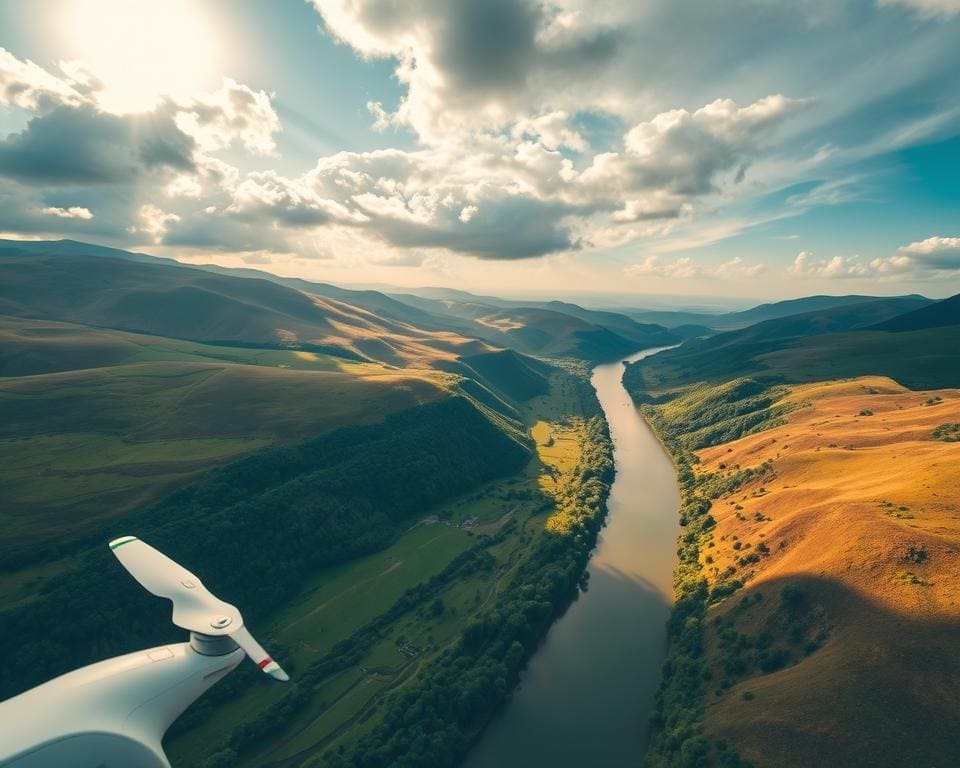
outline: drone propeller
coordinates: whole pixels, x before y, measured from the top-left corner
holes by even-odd
[[[219,599],[207,590],[198,577],[165,555],[134,536],[124,536],[111,541],[109,546],[122,565],[141,585],[154,595],[172,600],[173,606],[172,620],[175,625],[192,632],[213,636],[228,636],[266,673],[278,680],[285,681],[290,679],[277,662],[272,659],[244,626],[242,616],[235,606]]]

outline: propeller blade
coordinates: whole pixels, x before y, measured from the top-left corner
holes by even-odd
[[[289,677],[276,661],[274,661],[244,626],[229,634],[231,638],[263,672],[280,681],[284,682],[289,681]]]
[[[110,542],[110,548],[119,561],[142,586],[154,595],[170,599],[173,604],[172,622],[185,630],[213,636],[228,635],[243,625],[243,619],[238,609],[233,605],[221,600],[208,591],[196,575],[144,542],[133,536],[124,536]]]
[[[236,607],[218,598],[208,591],[197,576],[159,551],[134,536],[123,536],[110,542],[109,546],[122,565],[142,586],[154,595],[172,600],[173,606],[173,623],[181,628],[204,635],[229,636],[263,672],[280,681],[288,681],[289,677],[276,661],[272,659],[244,626],[242,616]]]

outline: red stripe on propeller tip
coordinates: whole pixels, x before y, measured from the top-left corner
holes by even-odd
[[[258,667],[262,669],[264,668],[272,662],[272,660],[270,657],[266,657],[261,661],[257,663]]]

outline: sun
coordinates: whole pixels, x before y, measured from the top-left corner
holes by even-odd
[[[70,0],[60,16],[60,24],[69,57],[85,64],[105,85],[98,99],[105,110],[125,113],[149,110],[164,96],[182,97],[216,85],[220,54],[218,32],[205,5],[197,0]]]

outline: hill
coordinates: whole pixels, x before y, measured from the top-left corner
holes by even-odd
[[[8,291],[0,291],[0,314],[70,321],[211,343],[239,343],[303,348],[402,366],[415,362],[431,364],[485,351],[477,339],[541,356],[574,357],[591,361],[609,360],[646,347],[669,345],[687,337],[704,335],[705,327],[687,328],[677,335],[656,324],[640,323],[620,313],[589,310],[567,302],[516,302],[450,289],[421,289],[418,295],[347,289],[328,284],[277,276],[256,270],[205,265],[186,266],[176,262],[110,248],[66,240],[26,243],[0,240],[0,277],[7,277]],[[67,284],[75,285],[76,290],[55,290]],[[162,266],[171,268],[163,274],[155,271]]]
[[[676,460],[683,498],[674,612],[668,627],[671,648],[654,718],[655,733],[646,764],[652,768],[672,766],[677,753],[706,766],[947,764],[960,745],[948,723],[960,715],[960,699],[939,694],[939,677],[959,671],[948,649],[960,639],[960,617],[951,597],[957,590],[952,554],[960,545],[953,489],[958,481],[952,430],[960,417],[960,355],[955,326],[938,325],[947,313],[909,297],[856,303],[767,321],[667,351],[627,367],[624,382]],[[908,743],[890,736],[902,727],[917,736]],[[877,330],[910,317],[900,332]]]
[[[476,378],[492,387],[498,393],[512,401],[526,401],[535,396],[545,394],[549,388],[546,376],[547,371],[545,366],[537,361],[519,354],[512,350],[503,350],[494,352],[462,357],[461,361]]]
[[[900,332],[960,325],[960,294],[954,296],[918,309],[912,312],[879,323],[873,326],[873,330]]]
[[[306,352],[218,347],[68,324],[0,317],[0,494],[5,500],[0,516],[6,533],[0,546],[4,570],[76,544],[156,497],[212,468],[274,444],[290,443],[345,425],[379,421],[391,413],[447,396],[443,374],[426,371],[408,373]]]
[[[65,254],[0,252],[0,314],[32,318],[64,321],[210,343],[300,349],[396,365],[427,364],[439,359],[454,359],[461,354],[485,351],[485,344],[449,331],[424,330],[401,321],[388,319],[337,299],[312,295],[263,279],[220,275],[170,262],[141,262],[110,257]]]
[[[593,362],[613,360],[644,348],[667,345],[678,342],[682,337],[656,325],[639,323],[619,313],[588,310],[567,302],[512,302],[498,301],[496,305],[475,301],[459,301],[448,296],[473,296],[462,292],[443,291],[444,298],[438,299],[406,294],[395,294],[394,298],[438,317],[442,317],[460,333],[478,337],[498,346],[511,347],[527,354],[549,357],[573,357]]]
[[[918,295],[894,297],[882,297],[859,295],[831,296],[819,295],[759,305],[744,311],[714,314],[691,312],[680,312],[633,310],[624,310],[634,319],[645,322],[658,323],[672,329],[685,324],[702,325],[718,331],[735,330],[766,321],[813,313],[817,313],[833,309],[871,303],[884,300],[903,300],[915,302],[912,308],[917,308],[933,301]]]
[[[768,381],[802,382],[862,375],[886,375],[913,387],[933,387],[949,385],[960,370],[960,356],[956,351],[955,333],[945,326],[895,334],[875,330],[872,324],[878,316],[895,317],[916,304],[913,299],[885,299],[765,322],[700,341],[691,341],[628,367],[627,378],[635,390],[659,391],[686,386],[696,381],[717,383],[741,376],[760,377]]]
[[[960,638],[960,616],[954,600],[959,584],[954,556],[960,543],[956,489],[960,476],[955,447],[945,427],[960,421],[960,389],[911,391],[885,377],[869,377],[770,389],[749,378],[689,389],[671,402],[643,407],[678,460],[684,493],[684,534],[677,580],[680,599],[671,622],[671,655],[655,721],[659,728],[647,765],[664,767],[678,750],[697,757],[702,765],[852,766],[949,764],[960,745],[960,737],[951,725],[960,714],[960,698],[943,690],[941,681],[960,672],[953,648]],[[914,736],[909,741],[896,737],[903,727]]]
[[[0,239],[0,254],[9,255],[36,254],[57,255],[94,256],[120,259],[148,263],[175,263],[171,259],[99,245],[66,239],[51,241],[28,241]]]
[[[102,540],[133,530],[200,572],[214,591],[242,605],[246,620],[291,673],[291,685],[269,688],[251,664],[238,670],[181,718],[169,740],[174,765],[243,766],[348,758],[350,752],[388,754],[391,763],[428,764],[461,756],[495,714],[556,616],[574,599],[602,522],[612,469],[610,442],[582,360],[554,365],[459,334],[444,317],[416,313],[377,292],[341,293],[333,286],[297,285],[109,254],[18,252],[0,255],[0,361],[0,490],[5,538],[0,547],[0,647],[10,660],[0,678],[0,697],[83,663],[182,636],[169,622],[169,605],[146,597],[110,556]],[[613,333],[576,318],[543,310],[553,317],[525,317],[545,333],[544,347],[596,349],[578,331]],[[426,713],[415,730],[396,731],[392,725],[415,705]],[[532,430],[552,435],[533,452]]]
[[[115,534],[132,526],[179,561],[206,563],[205,579],[215,593],[244,595],[245,618],[253,621],[296,593],[303,577],[320,568],[378,549],[408,527],[411,518],[433,505],[500,475],[518,470],[529,460],[527,449],[500,431],[463,398],[454,397],[395,413],[382,422],[367,426],[354,425],[290,446],[265,450],[218,470],[110,529]],[[104,654],[126,651],[175,633],[169,622],[169,608],[144,598],[132,581],[116,579],[107,548],[98,545],[85,552],[84,561],[52,584],[42,598],[4,611],[4,652],[20,660],[0,676],[0,695],[7,695]],[[113,605],[122,606],[123,621],[104,621],[101,611],[104,594],[114,594]],[[20,631],[30,626],[44,633],[44,643],[23,644]]]

